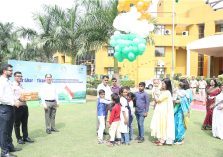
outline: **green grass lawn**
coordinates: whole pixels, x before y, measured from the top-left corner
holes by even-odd
[[[200,130],[205,114],[204,112],[192,111],[191,119],[189,128],[187,131],[184,145],[164,146],[156,146],[151,142],[152,140],[149,127],[152,114],[152,108],[145,122],[145,142],[139,145],[136,141],[132,141],[130,146],[121,146],[109,147],[105,145],[97,145],[96,128],[96,119],[95,102],[92,101],[85,104],[67,105],[61,105],[58,109],[56,120],[56,125],[60,132],[47,135],[45,131],[44,110],[40,107],[29,107],[29,136],[35,140],[34,144],[17,145],[13,131],[14,144],[24,149],[16,154],[20,157],[126,157],[147,157],[145,156],[154,157],[223,157],[223,141],[212,137],[210,131],[204,131]],[[137,129],[135,120],[134,118],[135,134]]]

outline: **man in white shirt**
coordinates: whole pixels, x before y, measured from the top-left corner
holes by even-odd
[[[102,78],[102,83],[98,85],[97,90],[97,96],[99,99],[99,92],[101,89],[105,91],[105,95],[104,99],[110,101],[111,101],[111,96],[112,92],[110,86],[108,85],[109,77],[107,75],[103,75]],[[111,104],[108,104],[106,107],[106,111],[105,122],[106,122],[108,114],[108,110],[112,109],[111,108]],[[97,120],[96,127],[98,131],[98,123],[99,123]]]
[[[14,93],[12,83],[9,79],[12,75],[13,72],[12,65],[8,64],[2,66],[0,80],[0,139],[1,153],[1,157],[17,157],[9,152],[13,152],[23,150],[20,148],[15,148],[12,142],[12,134],[14,119],[14,109],[13,107],[15,103],[14,97]]]
[[[205,81],[203,76],[201,76],[201,80],[198,82],[199,86],[199,91],[200,101],[204,102],[203,103],[203,105],[205,105],[206,99],[206,89],[207,85],[206,81]]]
[[[46,132],[47,134],[51,134],[52,130],[54,132],[59,132],[55,127],[55,120],[56,112],[58,105],[58,97],[55,86],[52,83],[52,75],[50,74],[46,74],[45,77],[45,82],[43,86],[42,86],[40,90],[40,94],[41,102],[44,108],[45,112],[45,116]]]
[[[195,98],[196,93],[196,89],[198,85],[198,81],[195,79],[195,75],[194,77],[193,75],[190,81],[190,87],[192,91],[193,95],[193,98]]]
[[[105,92],[105,99],[107,100],[111,100],[111,96],[112,92],[110,86],[108,85],[109,77],[106,75],[105,74],[102,78],[102,83],[98,85],[97,90],[97,96],[99,99],[99,93],[98,95],[99,91],[99,90],[103,89]]]
[[[22,92],[24,92],[24,90],[21,83],[22,81],[22,73],[18,71],[17,70],[14,74],[14,77],[15,81],[13,82],[13,86],[15,97],[15,120],[14,127],[15,133],[17,140],[18,144],[25,144],[25,142],[33,143],[34,142],[30,137],[29,139],[28,132],[28,118],[29,114],[28,111],[28,107],[25,100],[22,97]],[[20,126],[22,123],[22,129],[23,139],[22,136],[20,134]]]

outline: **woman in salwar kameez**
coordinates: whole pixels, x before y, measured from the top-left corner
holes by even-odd
[[[155,99],[156,104],[157,104],[152,118],[150,127],[151,129],[151,136],[153,136],[158,139],[154,143],[158,146],[160,146],[164,144],[164,143],[171,144],[173,143],[175,137],[175,133],[174,128],[175,128],[174,123],[174,115],[172,97],[172,90],[171,81],[168,79],[164,79],[162,82],[162,87],[159,98]]]

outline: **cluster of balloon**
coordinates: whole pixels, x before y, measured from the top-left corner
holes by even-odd
[[[126,59],[131,62],[133,62],[136,58],[138,55],[142,55],[144,53],[146,46],[146,40],[140,36],[135,34],[130,33],[128,34],[123,34],[116,32],[115,33],[111,38],[110,43],[110,44],[113,48],[114,46],[115,52],[114,57],[120,62],[121,62],[125,59]]]
[[[135,60],[138,55],[142,55],[144,52],[146,48],[146,39],[144,38],[148,37],[149,33],[154,30],[154,25],[147,22],[150,18],[150,13],[149,15],[148,9],[150,5],[150,0],[119,0],[119,2],[117,8],[119,12],[118,17],[117,15],[115,19],[113,22],[113,27],[118,31],[115,31],[114,35],[111,36],[110,41],[110,45],[115,48],[115,53],[114,55],[116,59],[120,62],[121,62],[125,59],[130,60],[128,61],[133,62]]]

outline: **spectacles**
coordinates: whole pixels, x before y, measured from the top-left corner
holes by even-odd
[[[22,77],[24,76],[18,75],[15,77]]]
[[[114,82],[118,82],[116,81],[111,81]]]

